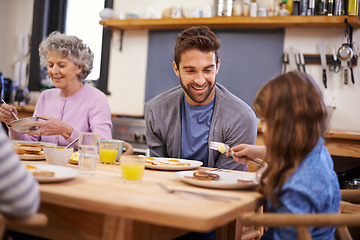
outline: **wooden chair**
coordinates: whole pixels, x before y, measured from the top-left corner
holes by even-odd
[[[360,190],[341,190],[342,194],[342,199],[340,207],[340,214],[291,214],[269,213],[260,214],[252,213],[244,213],[240,218],[241,224],[268,227],[296,227],[298,236],[298,239],[307,240],[313,239],[307,227],[320,227],[337,226],[337,233],[340,239],[348,240],[352,238],[347,228],[349,226],[360,226],[360,206],[353,203],[347,202],[343,200],[351,199],[360,202]]]
[[[125,141],[124,142],[124,147],[126,150],[126,151],[122,153],[125,155],[132,155],[133,153],[133,146],[129,143]]]
[[[9,217],[4,215],[0,214],[0,238],[1,240],[3,236],[6,228],[10,228],[8,229],[19,227],[35,227],[46,226],[48,222],[48,219],[46,215],[42,213],[37,213],[27,218],[21,219]]]

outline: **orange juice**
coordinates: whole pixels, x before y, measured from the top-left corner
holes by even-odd
[[[132,163],[123,163],[121,164],[122,172],[122,178],[126,181],[141,181],[143,175],[144,169],[145,168],[144,164]]]
[[[106,163],[114,163],[116,160],[116,158],[118,150],[116,149],[112,149],[100,148],[99,150],[100,160],[101,162]]]

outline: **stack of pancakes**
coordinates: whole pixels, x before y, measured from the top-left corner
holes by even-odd
[[[42,144],[38,142],[30,143],[19,143],[21,142],[13,144],[13,147],[16,153],[20,155],[43,155],[43,154],[42,150],[43,146]]]

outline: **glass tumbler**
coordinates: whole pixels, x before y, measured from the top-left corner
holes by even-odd
[[[99,135],[95,133],[88,133],[90,132],[83,133],[83,132],[79,134],[79,145],[78,143],[79,149],[79,174],[83,176],[93,176],[95,172],[96,164],[97,160],[99,156]]]

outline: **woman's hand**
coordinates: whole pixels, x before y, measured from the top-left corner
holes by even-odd
[[[240,144],[232,147],[231,146],[231,150],[233,151],[233,159],[237,162],[238,162],[246,164],[247,163],[249,158],[252,159],[259,158],[263,160],[266,154],[266,147],[264,146],[259,146],[244,144]]]
[[[9,105],[5,103],[4,102],[0,108],[0,120],[8,125],[10,125],[10,122],[14,121],[15,120],[17,119],[13,116],[12,111],[17,117],[18,113],[16,107]]]
[[[71,126],[55,118],[50,117],[41,115],[37,115],[39,119],[45,120],[46,121],[41,121],[29,122],[25,124],[29,126],[34,126],[38,129],[29,132],[26,134],[33,135],[46,135],[44,136],[60,135],[64,137],[66,139],[70,137],[72,133],[73,129]]]

